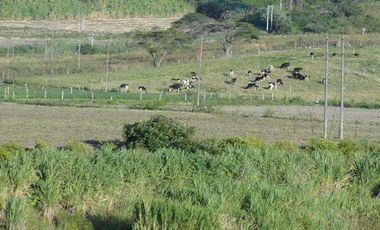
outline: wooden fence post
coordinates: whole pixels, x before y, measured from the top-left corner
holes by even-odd
[[[25,84],[26,98],[29,98],[29,93],[28,86],[29,85]]]

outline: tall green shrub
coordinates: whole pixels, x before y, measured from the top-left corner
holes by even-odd
[[[179,148],[187,144],[191,139],[194,134],[194,129],[185,126],[180,123],[173,120],[160,115],[158,115],[148,120],[131,124],[125,125],[124,128],[123,135],[125,139],[125,144],[128,148],[143,147],[148,149],[154,151],[160,148],[168,147],[175,148]]]

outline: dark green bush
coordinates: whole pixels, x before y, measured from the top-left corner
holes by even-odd
[[[133,124],[124,125],[123,136],[125,139],[125,143],[126,147],[131,148],[142,147],[154,151],[160,148],[182,148],[191,141],[191,139],[194,134],[194,129],[185,126],[171,119],[165,117],[161,115],[159,115],[142,122],[137,122]]]
[[[92,46],[91,44],[81,44],[80,48],[80,52],[82,55],[86,55],[95,54],[97,53],[97,49],[96,46]],[[76,46],[76,50],[78,53],[79,49],[79,45]]]

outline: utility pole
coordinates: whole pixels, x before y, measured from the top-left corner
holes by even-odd
[[[266,31],[269,31],[269,27],[272,31],[273,23],[273,5],[268,5],[267,8],[267,18]],[[269,26],[270,24],[270,28]]]
[[[344,35],[342,35],[341,54],[341,86],[340,91],[341,95],[340,112],[340,127],[339,138],[342,139],[343,139],[344,135],[344,129],[343,131],[344,125],[344,44]]]
[[[203,48],[203,34],[201,37],[200,51],[199,58],[199,66],[198,71],[199,79],[197,93],[197,107],[199,110],[200,104],[200,87],[202,79],[201,72],[202,68],[202,64]]]
[[[328,55],[329,43],[329,39],[330,38],[326,37],[326,42],[325,61],[325,68],[324,89],[324,138],[327,139],[327,135],[328,123],[327,119],[328,119],[327,111],[328,107],[328,99],[327,95],[328,91]]]
[[[270,26],[270,30],[273,31],[273,12],[274,8],[273,5],[270,6],[271,12]]]
[[[267,7],[267,14],[266,27],[266,31],[270,30],[269,29],[269,13],[270,15],[269,10],[269,4]]]

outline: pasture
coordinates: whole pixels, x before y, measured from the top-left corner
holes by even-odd
[[[259,43],[237,43],[235,48],[236,54],[231,58],[224,58],[218,49],[218,45],[215,41],[205,45],[204,58],[201,75],[202,79],[201,91],[210,94],[223,94],[230,97],[250,96],[272,97],[272,93],[278,98],[300,97],[308,101],[321,101],[323,93],[323,84],[320,83],[324,77],[323,40],[321,36],[303,38],[295,36],[291,36],[284,38],[265,38]],[[152,66],[150,58],[144,50],[135,50],[124,53],[110,54],[108,65],[105,54],[82,55],[79,71],[77,66],[78,58],[76,54],[55,54],[46,60],[37,54],[28,54],[2,59],[4,65],[2,71],[3,79],[13,79],[19,87],[25,84],[37,87],[58,88],[67,92],[71,87],[78,88],[82,87],[94,91],[117,91],[120,84],[129,83],[130,93],[137,93],[137,86],[142,85],[147,87],[149,93],[161,93],[166,91],[172,82],[170,78],[188,79],[192,71],[198,72],[196,44],[194,44],[193,51],[188,53],[175,52],[166,58],[162,67],[156,68]],[[346,39],[353,44],[346,51],[346,65],[345,100],[352,102],[362,102],[380,104],[380,94],[376,93],[380,85],[380,79],[377,71],[380,67],[378,56],[380,51],[372,42],[377,42],[375,33],[366,37],[368,46],[361,48],[354,43],[359,39],[354,36]],[[263,82],[257,91],[241,89],[255,76],[248,76],[248,69],[256,74],[270,65],[275,67],[269,81],[274,81],[279,78],[284,82],[284,86],[275,92],[263,89],[267,83]],[[329,82],[329,100],[335,100],[339,99],[340,65],[340,56],[330,57]],[[287,78],[291,75],[287,69],[278,69],[282,62],[291,62],[290,69],[297,67],[303,67],[303,73],[311,76],[310,81],[299,81]],[[224,82],[230,80],[228,73],[230,69],[234,69],[237,82],[233,87]],[[297,39],[302,39],[303,46],[293,50],[285,44],[297,43]],[[331,48],[330,53],[339,53],[339,49]],[[310,51],[316,53],[313,61],[310,56]],[[354,57],[353,52],[360,52],[360,57]],[[276,45],[272,43],[277,39],[282,41]],[[187,93],[195,92],[194,88]],[[307,43],[311,47],[304,48]],[[109,94],[108,99],[113,95]]]

